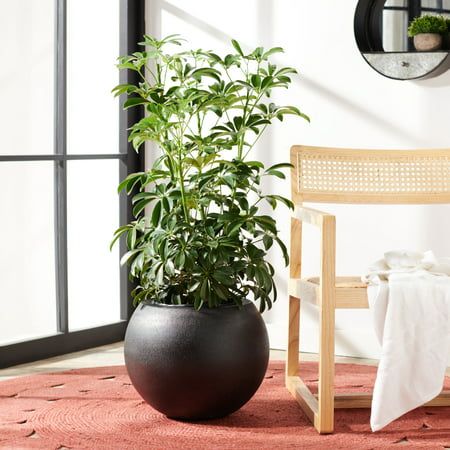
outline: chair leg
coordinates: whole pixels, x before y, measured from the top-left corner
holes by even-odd
[[[334,356],[335,349],[334,347],[335,333],[335,308],[325,303],[320,309],[319,365],[318,388],[318,424],[317,428],[320,434],[332,433],[334,429]]]
[[[286,361],[286,376],[292,376],[296,375],[298,371],[299,355],[299,330],[300,308],[300,299],[290,296],[289,299],[289,316],[288,341]]]

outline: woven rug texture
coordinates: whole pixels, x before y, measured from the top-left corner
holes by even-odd
[[[33,375],[0,382],[0,449],[16,450],[23,449],[143,450],[148,449],[206,450],[225,449],[350,449],[419,448],[439,449],[450,447],[450,407],[419,408],[407,414],[377,433],[371,433],[369,425],[370,409],[337,410],[335,416],[335,434],[319,436],[284,386],[284,362],[271,362],[262,385],[254,397],[240,410],[222,419],[192,423],[170,420],[153,409],[141,399],[131,384],[124,366],[89,368],[54,373]],[[376,367],[362,365],[336,364],[336,391],[370,391],[375,377]],[[313,391],[317,383],[317,363],[301,363],[301,374]],[[450,379],[446,378],[446,389],[450,389]]]

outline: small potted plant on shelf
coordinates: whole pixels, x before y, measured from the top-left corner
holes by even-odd
[[[259,47],[249,53],[244,52],[238,42],[232,41],[233,51],[224,56],[202,50],[167,52],[167,46],[180,46],[182,41],[176,34],[159,40],[149,36],[144,37],[145,50],[119,58],[119,69],[138,71],[140,83],[120,85],[113,89],[115,95],[128,94],[124,108],[145,106],[146,116],[131,127],[129,138],[137,151],[147,140],[156,143],[159,151],[150,170],[130,175],[118,186],[132,196],[135,220],[117,229],[113,242],[124,235],[129,248],[121,262],[130,264],[130,276],[138,283],[133,295],[136,308],[128,326],[125,339],[125,361],[132,383],[146,401],[169,417],[185,419],[203,419],[223,416],[236,410],[249,400],[261,383],[268,363],[269,349],[267,332],[260,313],[271,306],[277,295],[274,279],[274,268],[267,259],[267,252],[275,243],[279,246],[288,265],[288,253],[279,236],[275,220],[259,209],[265,201],[274,209],[280,203],[290,208],[293,204],[285,197],[261,191],[261,181],[267,177],[285,178],[282,169],[291,165],[282,162],[267,168],[252,156],[252,147],[271,123],[290,115],[309,120],[297,107],[276,105],[269,99],[274,90],[288,88],[295,70],[289,67],[278,67],[269,59],[282,48],[263,49]]]
[[[447,33],[447,24],[445,18],[441,16],[431,15],[425,15],[414,18],[409,25],[408,30],[408,35],[413,38],[415,49],[419,51],[432,51],[441,49],[444,34]]]

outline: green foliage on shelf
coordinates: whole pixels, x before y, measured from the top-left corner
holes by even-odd
[[[269,99],[274,90],[288,87],[295,69],[288,67],[279,67],[270,61],[271,56],[284,50],[278,47],[266,50],[260,47],[247,54],[236,40],[232,41],[233,51],[225,56],[199,49],[175,53],[166,51],[167,46],[180,46],[183,40],[176,34],[160,40],[144,35],[144,51],[119,58],[118,68],[138,72],[140,83],[115,86],[114,95],[128,94],[123,108],[144,106],[147,115],[131,127],[129,138],[137,152],[145,141],[156,142],[158,150],[153,166],[145,172],[132,174],[120,183],[119,189],[132,195],[134,221],[116,230],[112,246],[122,235],[126,236],[128,250],[121,262],[130,264],[130,276],[138,285],[133,293],[135,304],[145,300],[169,304],[191,304],[198,310],[204,305],[215,307],[225,303],[241,305],[244,298],[259,300],[261,311],[271,307],[277,296],[273,266],[266,260],[267,253],[274,243],[280,247],[287,266],[289,253],[279,237],[275,219],[261,212],[261,205],[266,202],[274,209],[280,203],[292,209],[291,201],[279,195],[263,193],[261,184],[266,177],[285,179],[284,169],[291,166],[287,163],[275,164],[267,168],[261,162],[251,158],[251,150],[266,129],[276,119],[282,121],[287,114],[310,120],[296,106],[278,106]],[[145,213],[151,205],[151,213]]]
[[[447,28],[447,32],[450,32],[450,18],[445,18],[445,20]]]
[[[447,24],[446,20],[443,16],[431,15],[424,15],[419,17],[414,18],[409,25],[408,30],[408,36],[412,37],[419,34],[426,33],[432,33],[443,34],[447,32]]]

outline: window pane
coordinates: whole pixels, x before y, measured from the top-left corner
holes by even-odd
[[[56,330],[56,318],[54,244],[54,211],[53,162],[0,162],[0,178],[2,185],[0,192],[0,209],[2,216],[0,223],[0,272],[1,276],[0,289],[0,344],[54,334]]]
[[[119,197],[117,193],[117,187],[119,180],[119,160],[98,160],[94,161],[68,161],[68,202],[67,206],[68,216],[68,285],[69,307],[69,326],[71,330],[120,321],[119,254],[117,246],[110,253],[109,246],[114,231],[119,225]]]
[[[0,95],[3,106],[0,110],[0,154],[32,154],[53,153],[53,130],[54,30],[54,0],[17,0],[1,2],[0,27],[0,50],[1,72]]]
[[[382,30],[383,48],[385,52],[403,51],[407,51],[408,47],[408,37],[407,33],[408,23],[408,15],[406,11],[392,10],[383,10],[383,26]]]
[[[68,28],[67,33],[68,95],[67,102],[68,120],[68,134],[67,139],[68,153],[115,153],[119,152],[118,135],[118,101],[111,95],[111,90],[119,81],[118,69],[114,66],[119,55],[119,0],[68,0],[67,23]]]
[[[384,4],[384,6],[391,7],[389,6],[400,7],[407,7],[408,0],[386,0]]]

